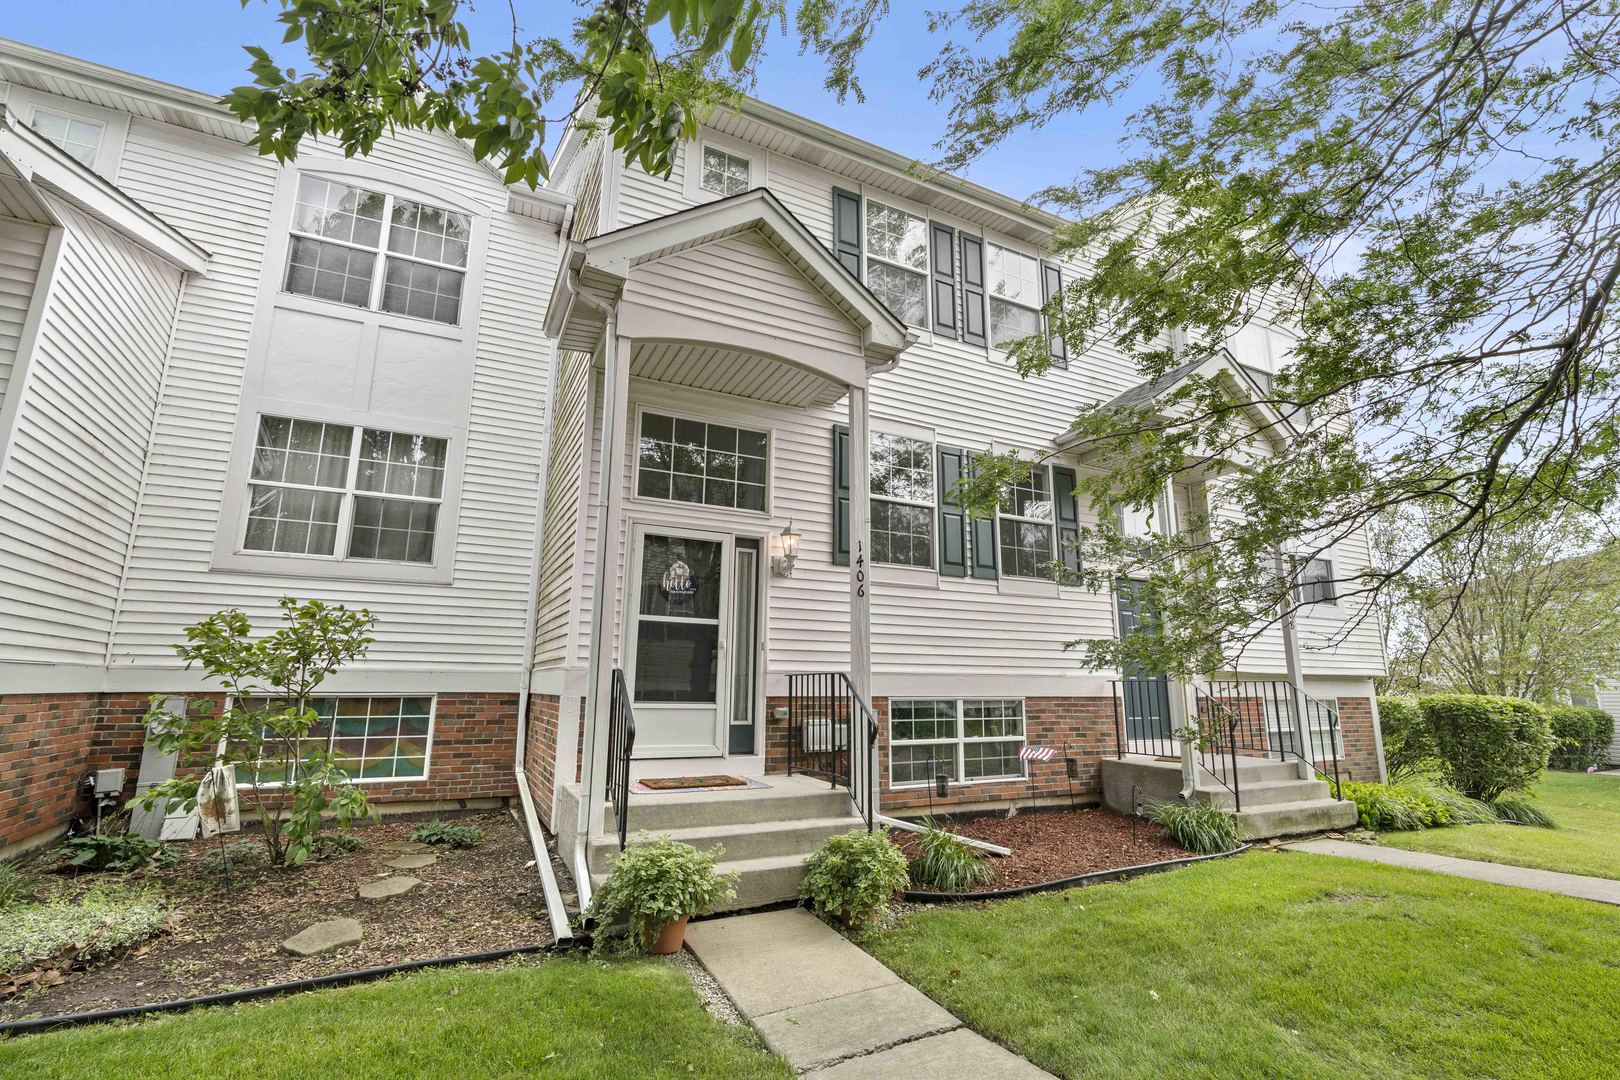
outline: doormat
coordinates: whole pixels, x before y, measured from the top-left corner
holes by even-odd
[[[633,793],[647,794],[683,792],[757,789],[771,786],[755,779],[724,775],[706,775],[650,778],[635,782],[630,786]]]

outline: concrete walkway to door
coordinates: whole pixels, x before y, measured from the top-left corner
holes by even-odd
[[[685,941],[775,1053],[787,1059],[797,1072],[823,1080],[971,1077],[987,1080],[1018,1080],[1051,1076],[1024,1059],[964,1028],[958,1019],[802,908],[691,923]]]
[[[1287,850],[1344,857],[1430,871],[1477,880],[1553,893],[1620,906],[1620,881],[1378,846],[1372,844],[1322,839],[1282,845]]]

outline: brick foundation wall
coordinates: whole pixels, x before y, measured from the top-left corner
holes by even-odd
[[[1071,791],[1064,757],[1075,757],[1079,771],[1071,789],[1078,802],[1095,802],[1101,793],[1100,758],[1115,755],[1114,703],[1110,698],[1033,697],[1025,699],[1027,742],[1054,748],[1058,755],[1050,762],[1031,763],[1036,798],[1067,798]],[[889,699],[874,698],[874,713],[879,723],[879,753],[883,782],[883,807],[887,812],[929,807],[929,790],[921,787],[889,787]],[[1029,799],[1032,786],[1027,778],[952,785],[950,797],[932,799],[933,807]],[[786,772],[788,756],[787,720],[774,720],[775,708],[787,706],[785,697],[768,700],[765,743],[766,773]]]
[[[81,797],[80,784],[88,772],[103,695],[93,693],[0,696],[0,848],[64,824],[85,811],[89,804]]]
[[[1373,727],[1372,701],[1367,698],[1339,697],[1337,701],[1343,756],[1340,761],[1341,773],[1348,779],[1365,782],[1378,782],[1379,768],[1377,743]]]
[[[0,848],[89,814],[93,807],[80,791],[80,782],[94,769],[121,767],[126,770],[125,799],[133,797],[144,743],[148,693],[0,695]],[[513,694],[439,694],[437,698],[427,779],[366,783],[361,786],[371,802],[430,801],[514,797],[517,791],[512,766],[515,752],[517,695]],[[219,694],[187,694],[189,708],[193,708],[210,699],[216,709],[224,705]],[[545,758],[547,772],[554,767],[556,705],[552,705],[552,750]]]
[[[524,771],[540,820],[548,830],[555,830],[552,818],[560,709],[560,698],[556,695],[530,695],[527,739],[525,749]]]

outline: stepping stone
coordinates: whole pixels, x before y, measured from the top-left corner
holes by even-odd
[[[420,879],[409,876],[392,876],[362,884],[358,890],[359,898],[370,900],[383,900],[408,894],[423,885]]]
[[[421,842],[409,841],[394,841],[380,845],[381,850],[394,853],[426,853],[430,851],[430,846]]]
[[[425,868],[434,864],[437,860],[437,856],[432,854],[405,854],[387,862],[386,865],[401,870],[412,870]]]
[[[294,956],[308,956],[359,943],[363,933],[361,924],[353,918],[341,918],[315,923],[284,941],[280,948]]]

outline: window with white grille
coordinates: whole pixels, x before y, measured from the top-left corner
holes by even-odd
[[[954,782],[980,782],[1019,778],[1024,774],[1019,755],[1025,741],[1025,713],[1022,699],[895,699],[890,701],[890,780],[892,785],[927,784],[942,774]]]

